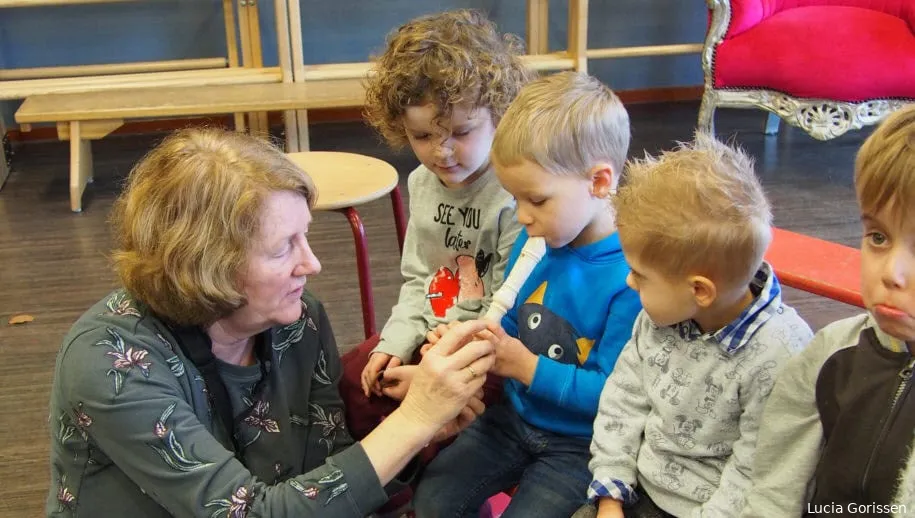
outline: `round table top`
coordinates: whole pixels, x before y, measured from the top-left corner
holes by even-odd
[[[376,158],[358,154],[342,152],[309,151],[288,154],[289,158],[306,172],[314,180],[319,196],[314,210],[331,210],[355,206],[375,200],[391,192],[398,184],[398,175],[396,169],[385,161]]]

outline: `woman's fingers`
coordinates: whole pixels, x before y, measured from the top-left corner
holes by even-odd
[[[494,361],[494,348],[491,342],[483,340],[471,342],[444,360],[456,370],[463,369],[470,365],[473,371],[480,375],[484,374],[491,368]]]
[[[471,340],[474,334],[486,328],[487,322],[480,320],[474,320],[457,324],[441,337],[437,343],[428,352],[433,352],[443,356],[448,356],[460,349]]]
[[[488,329],[481,330],[476,336],[478,339],[487,340],[495,342],[498,342],[498,336],[494,333]]]
[[[485,378],[486,374],[492,369],[496,361],[496,355],[491,343],[487,341],[475,341],[470,343],[450,357],[444,359],[443,362],[448,366],[445,368],[451,368],[471,374],[475,377]],[[461,378],[465,381],[470,378]]]

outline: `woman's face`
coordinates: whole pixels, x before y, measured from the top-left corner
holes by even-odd
[[[320,273],[321,265],[309,246],[307,236],[312,217],[305,197],[295,192],[277,191],[268,195],[264,207],[259,231],[249,250],[248,264],[241,277],[242,289],[248,303],[230,317],[238,324],[250,329],[261,330],[277,325],[289,325],[300,318],[302,309],[300,299],[308,276]]]

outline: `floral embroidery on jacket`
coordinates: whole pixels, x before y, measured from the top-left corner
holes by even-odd
[[[65,412],[61,412],[58,417],[58,425],[57,436],[59,443],[64,444],[73,436],[76,431],[76,427],[70,424],[69,418]]]
[[[107,371],[107,375],[114,377],[114,384],[115,394],[120,394],[121,389],[126,376],[133,368],[137,368],[147,379],[149,376],[149,368],[153,362],[145,361],[148,351],[142,349],[126,348],[125,343],[123,339],[118,332],[110,328],[106,328],[107,333],[113,338],[101,340],[95,345],[103,345],[114,349],[105,354],[114,358],[112,368]]]
[[[339,434],[345,432],[345,426],[341,409],[331,409],[329,412],[322,407],[314,403],[309,403],[310,410],[309,415],[312,419],[312,425],[319,427],[322,435],[319,439],[319,443],[325,445],[329,453],[332,451],[334,442]]]
[[[284,354],[292,344],[300,342],[304,334],[304,329],[307,321],[311,323],[310,327],[315,326],[307,312],[307,305],[302,301],[302,313],[299,319],[291,324],[285,326],[277,332],[277,338],[282,337],[280,341],[273,343],[272,348],[277,352],[277,365],[281,363]]]
[[[74,409],[74,414],[76,418],[76,426],[83,434],[85,438],[87,434],[89,426],[93,423],[92,418],[82,410],[83,404],[81,401]]]
[[[131,305],[132,300],[128,294],[124,291],[120,291],[115,293],[107,299],[106,306],[111,314],[119,316],[126,316],[126,315],[138,317],[138,318],[142,316],[138,309]]]
[[[327,372],[327,359],[323,348],[320,352],[316,367],[314,373],[314,380],[324,385],[330,385],[332,382]]]
[[[244,401],[250,404],[249,414],[244,418],[243,422],[247,425],[258,430],[253,438],[244,445],[247,446],[257,441],[260,437],[262,432],[275,433],[280,433],[278,422],[274,419],[270,418],[268,414],[270,406],[269,402],[260,400],[252,405],[248,401],[246,397]]]
[[[67,486],[66,474],[64,474],[58,481],[57,497],[58,507],[58,512],[63,512],[65,509],[72,510],[76,502],[76,497]]]
[[[211,518],[223,517],[228,518],[243,518],[247,517],[250,505],[254,497],[254,493],[244,486],[239,486],[229,499],[218,499],[205,504],[206,508],[216,508],[211,514]]]
[[[176,437],[173,431],[167,425],[167,420],[176,408],[177,404],[172,402],[163,412],[154,425],[153,431],[154,435],[162,441],[165,447],[152,444],[150,446],[168,465],[174,469],[185,472],[191,471],[208,466],[213,463],[207,463],[191,458],[185,451],[183,447]]]
[[[156,336],[159,340],[173,355],[165,360],[174,375],[179,378],[185,374],[185,367],[183,361],[175,354],[173,345],[160,333],[156,333]]]
[[[343,472],[340,470],[335,470],[330,473],[316,480],[312,479],[308,479],[301,483],[294,479],[290,480],[290,485],[305,497],[311,500],[315,500],[319,494],[323,492],[327,495],[322,505],[327,505],[334,499],[348,490],[348,485],[345,481]]]

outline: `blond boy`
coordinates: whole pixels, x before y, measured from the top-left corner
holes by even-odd
[[[855,164],[855,188],[863,225],[861,252],[862,296],[868,313],[838,321],[820,330],[807,349],[789,363],[775,386],[765,412],[753,477],[754,485],[743,516],[798,516],[805,513],[885,516],[915,512],[910,470],[903,479],[897,509],[891,506],[899,477],[911,455],[915,420],[915,397],[911,390],[915,345],[915,220],[912,209],[915,204],[915,106],[891,114],[862,145]]]
[[[700,133],[694,141],[669,152],[629,164],[626,183],[613,200],[623,250],[631,269],[627,284],[638,292],[644,308],[601,395],[591,448],[593,480],[587,494],[599,504],[599,517],[646,516],[735,516],[743,506],[763,406],[783,364],[811,339],[808,325],[781,300],[779,283],[763,256],[771,238],[769,206],[748,155]]]
[[[505,378],[505,401],[491,407],[429,465],[419,485],[414,501],[418,517],[474,515],[491,494],[518,485],[505,516],[548,517],[568,516],[583,503],[590,476],[587,466],[590,437],[600,391],[627,339],[640,306],[637,295],[625,285],[629,269],[622,254],[608,197],[616,188],[626,156],[630,136],[628,115],[617,97],[604,84],[584,74],[569,72],[545,77],[524,87],[496,130],[492,157],[499,180],[517,201],[517,219],[524,227],[509,258],[509,272],[529,236],[543,237],[549,248],[529,277],[492,340],[496,343],[496,364],[490,372]]]

